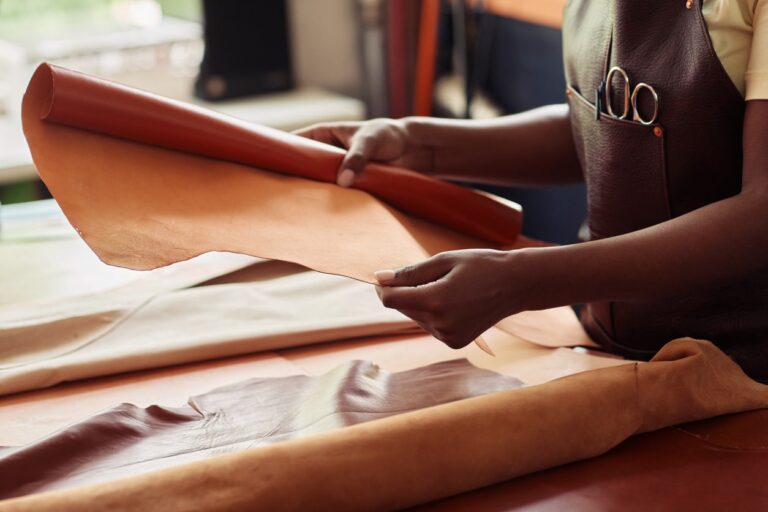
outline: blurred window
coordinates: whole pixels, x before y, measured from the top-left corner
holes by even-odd
[[[40,61],[49,61],[86,72],[125,81],[139,87],[151,84],[159,76],[194,76],[202,55],[202,43],[200,23],[201,7],[199,0],[0,0],[0,113],[18,114],[21,95],[32,72]],[[164,91],[161,84],[160,91],[172,96],[179,96],[175,90]]]

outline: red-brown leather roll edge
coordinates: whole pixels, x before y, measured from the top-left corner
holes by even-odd
[[[60,67],[45,63],[38,67],[31,81],[45,81],[50,91],[50,100],[39,115],[45,121],[91,131],[141,143],[252,166],[271,171],[333,183],[344,155],[343,149],[270,128],[250,123],[218,113]],[[434,223],[502,246],[514,243],[521,229],[522,215],[519,206],[505,200],[407,170],[379,164],[370,164],[354,186],[369,193],[404,212]]]

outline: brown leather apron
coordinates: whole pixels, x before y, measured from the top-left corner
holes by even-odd
[[[742,128],[745,102],[720,63],[713,49],[701,11],[701,0],[569,0],[563,28],[565,68],[573,134],[588,190],[589,224],[592,239],[612,237],[654,225],[741,192]],[[590,303],[583,311],[582,323],[595,340],[614,351],[633,358],[648,358],[668,340],[686,336],[711,340],[733,356],[752,377],[768,378],[768,273],[715,289],[698,289],[684,295],[655,300]],[[654,124],[647,126],[631,119],[621,120],[607,114],[603,99],[596,112],[597,92],[611,67],[619,66],[627,72],[632,88],[641,81],[652,85],[659,94],[659,116]],[[623,110],[622,83],[614,82],[613,109]],[[652,112],[651,95],[640,96],[641,111]]]

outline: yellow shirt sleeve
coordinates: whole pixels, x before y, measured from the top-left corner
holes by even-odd
[[[745,76],[745,100],[768,99],[768,0],[757,0],[753,17],[751,49]]]

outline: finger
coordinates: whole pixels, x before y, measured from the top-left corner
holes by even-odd
[[[420,327],[427,332],[431,332],[431,314],[424,311],[409,309],[403,309],[398,311],[402,314],[414,321]]]
[[[330,144],[337,145],[339,141],[335,136],[328,125],[321,124],[319,125],[316,124],[293,131],[294,134],[307,138]]]
[[[680,338],[669,342],[662,347],[652,359],[653,362],[666,361],[673,361],[696,355],[702,352],[705,346],[709,342],[701,340],[697,340],[692,338]]]
[[[401,309],[400,312],[411,319],[422,329],[444,343],[452,348],[460,348],[465,346],[471,342],[471,337],[465,342],[455,340],[445,336],[445,332],[440,329],[435,323],[435,319],[433,313],[418,310],[408,309]],[[481,334],[474,338],[474,343],[484,352],[492,357],[496,357],[495,353]]]
[[[348,147],[350,140],[359,127],[357,124],[334,124],[323,123],[314,125],[293,131],[294,134],[338,147],[344,149]]]
[[[402,311],[407,310],[413,310],[427,312],[432,311],[437,298],[436,294],[440,292],[432,284],[418,287],[377,287],[380,299],[385,307]]]
[[[402,286],[416,286],[436,281],[448,274],[453,267],[453,260],[443,252],[423,262],[398,269],[392,270],[383,270],[375,272],[374,275],[379,283],[383,285],[399,287]]]
[[[431,325],[434,319],[433,314],[427,311],[415,309],[409,309],[405,308],[399,310],[402,314],[408,317],[418,323],[423,324]],[[432,329],[428,329],[424,329],[429,331]]]
[[[431,314],[416,310],[409,310],[401,310],[400,312],[412,319],[420,328],[435,339],[440,340],[440,334],[434,327]]]
[[[341,164],[338,175],[337,183],[343,187],[348,187],[352,185],[357,175],[361,173],[379,144],[379,138],[368,136],[361,134],[357,134],[351,139],[349,148]]]

